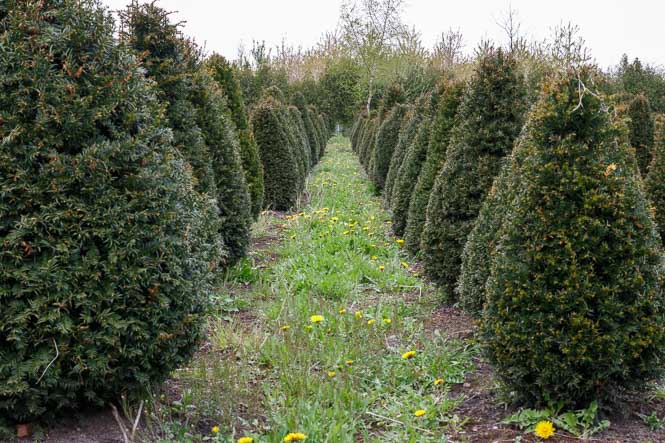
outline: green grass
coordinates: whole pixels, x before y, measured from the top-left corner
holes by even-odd
[[[149,416],[162,441],[234,441],[241,436],[253,436],[257,442],[281,442],[288,432],[304,432],[310,442],[412,442],[445,441],[445,432],[462,425],[465,419],[454,412],[460,398],[451,399],[450,386],[463,381],[465,373],[472,369],[473,348],[423,330],[422,319],[432,311],[435,301],[420,279],[408,270],[409,264],[399,242],[389,235],[389,221],[363,174],[346,138],[333,138],[325,156],[310,177],[307,187],[309,203],[285,218],[270,212],[261,217],[254,235],[267,236],[281,224],[280,241],[239,263],[227,276],[227,283],[211,319],[209,344],[192,364],[174,375],[184,400],[171,404],[162,400],[151,407]],[[415,357],[405,360],[401,354],[415,349]],[[323,322],[311,322],[311,315],[323,315]],[[211,426],[220,426],[217,436],[210,433]],[[425,416],[415,417],[415,410],[425,409]]]

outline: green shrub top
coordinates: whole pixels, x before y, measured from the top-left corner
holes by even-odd
[[[525,90],[523,82],[517,71],[516,60],[499,49],[490,51],[481,58],[460,106],[457,124],[453,129],[445,163],[436,179],[428,206],[426,223],[422,241],[426,274],[445,289],[448,296],[452,296],[460,268],[460,259],[464,243],[473,226],[481,204],[495,176],[499,171],[502,158],[511,152],[514,141],[521,129],[525,107]]]
[[[654,120],[649,102],[645,95],[640,94],[631,101],[628,107],[627,114],[629,118],[630,140],[631,144],[635,150],[639,168],[643,176],[646,176],[648,167],[651,161],[653,155],[654,135]]]
[[[391,111],[387,113],[377,132],[373,154],[374,158],[373,163],[373,169],[369,171],[372,179],[379,190],[383,189],[395,147],[397,144],[402,121],[407,109],[406,105],[396,104]]]
[[[245,255],[250,239],[250,228],[252,221],[251,200],[242,166],[239,150],[239,143],[234,125],[229,115],[225,97],[207,68],[200,68],[193,76],[189,99],[196,109],[197,123],[200,128],[211,156],[221,226],[220,231],[222,238],[228,250],[227,265],[235,263]]]
[[[426,212],[432,188],[436,177],[444,162],[449,141],[451,131],[455,124],[458,110],[462,95],[464,91],[464,86],[462,82],[452,83],[445,82],[440,87],[440,93],[437,102],[437,109],[432,120],[430,138],[425,160],[418,176],[416,184],[413,190],[408,210],[404,237],[406,249],[413,254],[417,253],[420,249],[422,233],[426,220]]]
[[[261,162],[258,155],[258,149],[252,132],[250,128],[240,86],[234,69],[225,58],[218,54],[214,54],[206,60],[206,64],[211,70],[213,76],[222,89],[227,101],[230,112],[238,134],[240,155],[251,199],[251,214],[257,218],[263,206],[263,171]]]
[[[378,116],[380,121],[384,120],[389,112],[393,109],[393,107],[399,103],[404,103],[405,99],[405,93],[403,87],[398,83],[394,83],[389,85],[383,93],[378,109]]]
[[[665,118],[658,121],[656,139],[653,154],[653,158],[645,182],[648,195],[653,204],[652,211],[661,236],[661,240],[665,240]]]
[[[532,111],[518,150],[524,159],[521,165],[512,169],[520,174],[511,204],[504,218],[488,284],[487,302],[482,323],[482,339],[489,359],[495,365],[502,380],[528,404],[539,405],[558,402],[567,407],[579,407],[593,400],[609,401],[628,388],[639,388],[662,372],[665,346],[664,300],[660,285],[663,275],[660,241],[649,213],[625,127],[615,121],[599,95],[587,92],[591,75],[583,72],[578,76],[572,74],[545,84],[540,100]]]
[[[266,97],[258,103],[253,112],[251,121],[265,173],[265,205],[276,210],[289,210],[296,202],[299,190],[298,164],[283,123],[280,113],[281,104],[271,97]]]
[[[0,7],[0,264],[0,419],[27,421],[68,408],[116,400],[125,392],[132,399],[159,383],[194,352],[202,332],[203,315],[212,290],[211,271],[220,260],[221,248],[217,242],[216,203],[195,192],[189,168],[170,144],[170,131],[163,126],[164,113],[134,56],[113,40],[113,21],[96,0],[33,2],[10,0]]]
[[[390,163],[384,186],[384,199],[387,205],[390,206],[395,180],[401,165],[407,152],[408,148],[416,133],[421,114],[418,110],[421,109],[417,104],[408,106],[401,121],[398,138]]]

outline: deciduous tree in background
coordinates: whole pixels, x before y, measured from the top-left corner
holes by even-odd
[[[364,73],[367,89],[366,112],[370,112],[372,99],[374,92],[374,85],[380,60],[384,55],[389,47],[397,42],[398,37],[405,31],[401,16],[404,0],[358,0],[343,3],[341,10],[341,22],[346,42],[359,62]]]

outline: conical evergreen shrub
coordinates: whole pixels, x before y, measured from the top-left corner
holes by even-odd
[[[228,116],[229,111],[222,95],[208,71],[201,71],[199,49],[181,36],[177,24],[171,23],[168,12],[153,3],[141,4],[134,2],[121,14],[122,26],[122,39],[143,56],[143,63],[147,70],[147,75],[156,82],[160,92],[160,98],[166,102],[168,123],[173,129],[176,145],[188,160],[201,180],[214,183],[201,189],[217,199],[220,221],[220,234],[228,249],[227,266],[235,263],[245,254],[249,241],[251,217],[247,217],[251,210],[249,193],[238,152],[239,148],[236,134]]]
[[[435,181],[428,204],[426,222],[421,241],[423,262],[427,276],[442,287],[447,297],[452,297],[461,266],[461,256],[466,239],[472,228],[483,200],[500,168],[502,158],[511,152],[513,143],[521,128],[525,106],[525,89],[522,79],[518,76],[516,61],[500,50],[490,50],[480,60],[460,107],[458,123],[452,132],[446,160]]]
[[[370,176],[379,191],[383,189],[393,153],[398,140],[402,120],[408,108],[404,105],[400,104],[396,104],[386,115],[378,129],[373,152],[373,169],[370,170]]]
[[[513,151],[511,156],[507,159],[484,201],[473,229],[469,235],[463,251],[462,258],[461,272],[456,290],[460,305],[463,309],[477,318],[481,317],[486,301],[486,283],[490,276],[491,264],[499,239],[500,229],[509,207],[516,192],[517,182],[520,178],[519,167],[521,160],[522,143],[518,142]]]
[[[325,137],[323,133],[323,129],[321,125],[321,120],[318,114],[318,111],[314,105],[308,105],[308,112],[312,120],[316,138],[317,138],[318,146],[319,150],[317,154],[317,158],[319,159],[322,157],[325,146]]]
[[[288,108],[289,114],[295,130],[298,160],[300,163],[304,172],[305,179],[309,171],[311,163],[311,150],[308,142],[305,128],[301,113],[296,106],[290,105]]]
[[[369,171],[370,158],[372,157],[379,123],[378,117],[374,116],[367,121],[359,149],[359,159],[365,170],[365,171]]]
[[[665,118],[658,120],[656,142],[654,147],[653,156],[645,182],[648,195],[653,205],[653,213],[662,240],[665,240]]]
[[[441,95],[438,101],[438,109],[432,123],[429,145],[427,149],[426,158],[419,173],[415,187],[412,193],[407,215],[407,221],[404,235],[405,247],[410,253],[415,254],[420,251],[421,238],[426,219],[426,213],[430,195],[436,176],[441,169],[445,159],[451,131],[455,124],[459,106],[464,89],[464,83],[444,83],[441,88]]]
[[[320,142],[318,138],[313,118],[309,110],[307,103],[303,94],[299,92],[293,96],[293,103],[301,112],[306,132],[307,138],[311,151],[310,157],[312,166],[318,163],[320,156],[319,154],[321,150]]]
[[[251,121],[259,151],[259,155],[263,163],[265,192],[264,200],[266,207],[278,210],[287,210],[294,206],[297,200],[299,189],[299,182],[297,161],[289,142],[280,114],[280,105],[273,97],[265,97],[256,106],[251,117]]]
[[[378,117],[381,124],[388,114],[393,108],[396,105],[400,103],[404,103],[406,100],[404,88],[398,83],[393,83],[387,87],[379,103],[378,110]]]
[[[582,72],[546,84],[539,101],[530,114],[528,126],[517,150],[524,151],[524,161],[518,169],[520,177],[510,205],[504,218],[487,288],[487,302],[481,326],[482,343],[499,376],[526,404],[538,407],[554,403],[565,408],[586,407],[592,400],[611,401],[626,389],[643,388],[648,381],[662,375],[665,355],[665,302],[662,291],[663,263],[658,235],[650,215],[632,149],[628,145],[627,129],[616,121],[598,95],[588,93],[582,85],[592,85],[588,73]]]
[[[421,167],[425,160],[431,132],[431,113],[425,112],[422,117],[422,120],[418,128],[416,136],[408,147],[406,155],[398,172],[391,200],[392,218],[392,227],[395,234],[400,237],[404,235],[406,225],[409,206],[415,183],[417,182]],[[429,107],[432,105],[428,104],[425,106]]]
[[[254,218],[258,217],[263,205],[263,171],[255,140],[249,124],[241,89],[234,69],[222,55],[214,54],[206,60],[206,64],[211,70],[213,76],[222,89],[227,101],[237,132],[240,145],[240,153],[243,168],[251,199],[251,211]]]
[[[330,136],[330,134],[323,114],[319,113],[318,116],[319,121],[319,125],[321,129],[322,141],[322,145],[320,153],[320,158],[321,156],[322,158],[325,153],[325,148],[327,147],[327,143]]]
[[[242,167],[239,142],[228,109],[225,97],[206,68],[202,68],[192,76],[192,86],[190,90],[190,100],[197,111],[197,123],[201,130],[206,144],[212,156],[212,166],[217,191],[216,195],[218,203],[222,238],[228,250],[226,265],[232,265],[245,256],[250,240],[250,228],[252,223],[251,198]]]
[[[408,148],[416,134],[420,119],[419,106],[417,104],[408,107],[400,124],[398,139],[390,163],[384,187],[384,202],[387,207],[390,207],[391,199],[395,181],[397,174],[406,154]]]
[[[413,140],[407,147],[407,152],[397,173],[391,199],[392,219],[393,232],[400,237],[404,235],[410,201],[424,161],[430,141],[432,119],[437,107],[440,91],[436,90],[423,95],[416,105],[421,115],[420,122]]]
[[[350,133],[350,138],[353,152],[358,153],[358,148],[359,140],[361,136],[365,121],[365,116],[361,113],[354,121],[354,123],[351,128]]]
[[[297,134],[297,129],[286,104],[285,96],[282,90],[275,86],[271,86],[263,91],[264,97],[269,97],[273,99],[276,105],[276,110],[282,129],[287,137],[289,147],[296,162],[297,174],[297,188],[299,193],[303,189],[306,175],[306,169],[301,158],[301,154],[300,145]]]
[[[186,362],[197,348],[213,285],[212,277],[222,252],[217,233],[216,202],[195,191],[191,168],[171,144],[171,131],[164,126],[164,112],[135,57],[114,40],[114,22],[97,0],[64,0],[37,2],[10,0],[0,3],[0,269],[0,420],[24,422],[88,405],[101,405],[124,396],[133,401],[161,383],[175,369]]]
[[[639,168],[643,176],[646,176],[648,167],[651,162],[654,143],[654,120],[649,102],[646,96],[641,94],[632,99],[627,110],[627,115],[630,119],[629,123],[630,137],[631,144],[635,150]]]

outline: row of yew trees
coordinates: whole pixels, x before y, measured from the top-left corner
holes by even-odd
[[[351,131],[353,148],[391,212],[394,234],[404,238],[407,250],[421,259],[427,277],[437,284],[448,301],[456,302],[479,321],[478,337],[484,352],[509,390],[523,405],[585,407],[595,399],[610,408],[623,393],[649,386],[649,381],[658,380],[665,367],[665,300],[662,287],[664,264],[661,236],[665,227],[665,124],[659,126],[655,144],[638,143],[645,126],[653,131],[653,117],[646,111],[645,98],[637,95],[626,107],[596,90],[603,74],[590,67],[563,68],[543,82],[534,100],[528,100],[523,76],[514,57],[499,49],[491,49],[477,59],[474,73],[468,81],[442,80],[437,89],[409,102],[398,84],[386,89],[378,109],[359,114]]]
[[[206,315],[218,294],[221,271],[244,257],[249,244],[251,225],[263,209],[287,209],[294,205],[309,171],[322,154],[331,129],[328,120],[298,94],[289,100],[277,89],[266,90],[252,110],[246,110],[233,67],[220,55],[205,56],[158,5],[133,3],[119,13],[118,23],[98,0],[8,1],[0,3],[0,438],[9,425],[81,407],[145,395],[192,355],[203,335]]]

